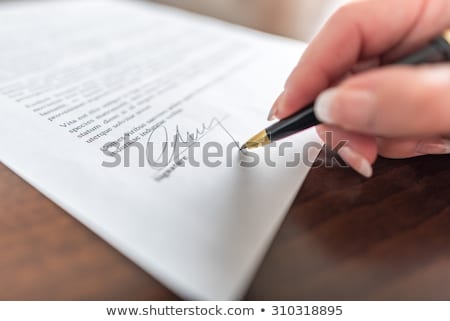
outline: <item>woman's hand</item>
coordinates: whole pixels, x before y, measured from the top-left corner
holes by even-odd
[[[285,90],[275,102],[269,118],[285,118],[315,99],[320,93],[315,108],[316,115],[325,125],[317,127],[319,134],[323,139],[327,131],[333,132],[333,140],[336,144],[345,139],[349,143],[339,151],[340,156],[357,171],[368,178],[372,175],[372,165],[378,154],[391,158],[404,158],[427,154],[450,154],[450,132],[450,65],[445,64],[430,66],[412,67],[388,66],[372,70],[368,69],[394,61],[410,52],[423,46],[450,26],[450,0],[366,0],[348,4],[337,12],[313,41],[286,82]]]

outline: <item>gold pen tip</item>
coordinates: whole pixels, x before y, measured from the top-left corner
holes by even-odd
[[[260,147],[270,144],[271,142],[265,130],[264,130],[259,133],[251,138],[248,142],[243,145],[242,146],[240,150],[250,149],[254,149]]]

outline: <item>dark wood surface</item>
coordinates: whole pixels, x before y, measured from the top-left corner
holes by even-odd
[[[340,300],[385,299],[403,300],[414,299],[450,299],[450,156],[437,156],[395,161],[380,159],[375,166],[375,176],[368,181],[346,168],[318,168],[312,170],[294,203],[259,270],[246,296],[249,300]],[[172,300],[176,296],[5,167],[0,164],[0,299],[37,300],[95,299],[100,300]]]

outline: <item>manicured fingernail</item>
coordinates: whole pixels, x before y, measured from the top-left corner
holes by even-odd
[[[270,112],[267,119],[269,121],[275,120],[277,119],[276,114],[277,110],[277,106],[275,104],[270,111]]]
[[[280,104],[281,105],[284,98],[284,93],[285,92],[281,93],[274,103],[272,107],[268,116],[268,120],[270,121],[279,119],[278,115],[277,115],[279,108]]]
[[[317,99],[315,105],[315,114],[317,118],[321,121],[325,123],[332,123],[333,121],[331,114],[331,110],[333,106],[334,101],[337,94],[337,89],[331,89],[324,91]]]
[[[429,141],[423,141],[418,144],[416,150],[418,154],[426,155],[429,154],[433,155],[446,154],[450,154],[450,140],[442,139],[437,139],[439,140]]]
[[[356,90],[349,90],[333,88],[325,91],[320,95],[316,101],[315,108],[315,113],[317,118],[324,123],[333,124],[339,124],[339,119],[345,113],[345,119],[351,119],[356,123],[366,123],[371,119],[375,105],[375,98],[372,92]]]
[[[362,175],[368,178],[372,177],[373,173],[372,167],[368,160],[363,157],[363,156],[356,152],[348,146],[344,146],[337,152],[343,160],[357,172]]]

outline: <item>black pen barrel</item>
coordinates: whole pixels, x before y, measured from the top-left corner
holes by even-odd
[[[446,39],[442,37],[438,37],[432,41],[429,45],[418,51],[396,62],[395,64],[402,65],[417,65],[427,63],[438,63],[450,60],[450,46]]]
[[[288,118],[282,120],[274,124],[266,129],[267,134],[272,142],[277,141],[319,124],[320,124],[314,113],[314,103],[312,103],[306,107],[299,112]]]

